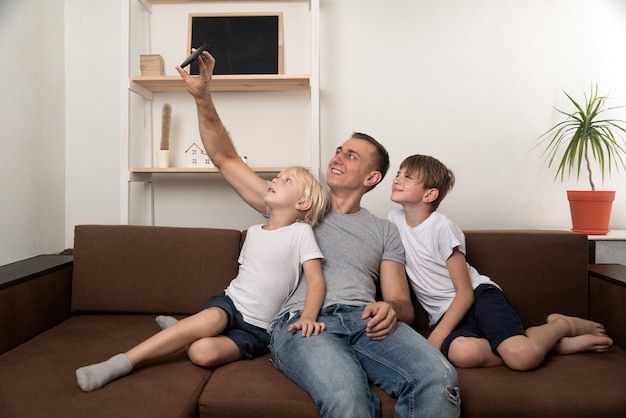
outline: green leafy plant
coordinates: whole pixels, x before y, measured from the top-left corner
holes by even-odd
[[[604,108],[606,97],[598,95],[598,85],[590,87],[590,94],[584,94],[584,104],[578,104],[567,92],[563,91],[576,110],[571,113],[554,108],[560,113],[566,116],[565,120],[561,121],[537,138],[539,145],[544,144],[546,148],[542,155],[548,162],[548,168],[558,161],[555,179],[560,176],[562,182],[567,171],[568,178],[575,169],[577,180],[580,176],[583,159],[585,163],[591,190],[596,191],[592,176],[590,155],[599,164],[603,182],[607,169],[610,176],[612,165],[618,170],[626,168],[624,157],[626,153],[626,144],[622,136],[626,131],[624,120],[605,117],[605,112],[625,107],[623,106]]]

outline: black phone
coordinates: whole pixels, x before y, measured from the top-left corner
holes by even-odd
[[[187,66],[197,59],[202,52],[207,48],[208,44],[206,43],[196,49],[196,51],[189,56],[181,65],[181,69]]]

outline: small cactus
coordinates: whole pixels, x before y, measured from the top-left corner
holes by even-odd
[[[165,103],[162,110],[162,126],[160,148],[162,150],[169,150],[169,143],[171,123],[171,107],[169,103]]]

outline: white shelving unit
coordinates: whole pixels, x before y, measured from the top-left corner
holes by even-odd
[[[151,162],[154,154],[153,119],[157,117],[153,104],[159,94],[166,93],[187,92],[183,81],[178,75],[142,76],[132,73],[137,70],[139,55],[134,51],[141,50],[140,54],[160,53],[152,50],[152,21],[153,7],[190,6],[200,3],[219,5],[223,12],[229,12],[229,0],[129,0],[122,5],[123,21],[129,22],[122,32],[122,50],[128,52],[121,69],[122,84],[121,99],[121,177],[120,216],[122,223],[130,223],[133,204],[142,208],[140,217],[146,223],[155,225],[155,205],[153,176],[188,174],[199,175],[218,175],[218,170],[213,168],[189,168],[179,167],[155,168]],[[282,4],[304,3],[308,5],[310,32],[310,74],[246,75],[215,75],[212,82],[212,92],[257,92],[261,95],[265,92],[284,92],[308,90],[310,111],[310,169],[319,176],[320,172],[319,81],[319,0],[279,0],[245,1],[251,4]],[[258,174],[270,174],[281,171],[281,166],[257,167],[251,166]],[[142,107],[143,123],[135,123],[131,113]],[[138,32],[132,25],[142,26]],[[197,125],[194,113],[192,122]],[[132,186],[139,183],[140,187]],[[143,201],[137,205],[137,200]]]

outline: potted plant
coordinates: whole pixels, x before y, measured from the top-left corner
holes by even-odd
[[[572,217],[573,231],[594,235],[607,235],[612,204],[616,191],[597,191],[592,174],[591,159],[596,162],[601,174],[602,182],[608,172],[609,176],[614,165],[618,172],[621,168],[625,169],[626,144],[622,136],[626,131],[624,120],[607,117],[606,112],[625,107],[621,106],[608,108],[604,107],[606,96],[598,95],[598,86],[591,86],[589,94],[584,93],[584,103],[579,104],[566,91],[563,91],[575,109],[572,113],[556,109],[560,113],[566,116],[564,120],[558,123],[544,133],[538,138],[539,144],[545,145],[544,155],[549,167],[558,162],[555,180],[560,176],[562,181],[574,171],[578,180],[584,163],[591,190],[567,190]]]

